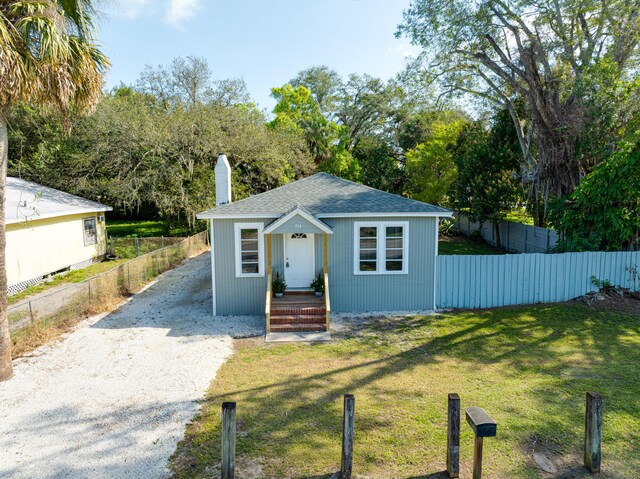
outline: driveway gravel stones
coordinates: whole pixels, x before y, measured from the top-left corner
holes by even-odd
[[[0,385],[0,478],[24,479],[41,478],[168,478],[167,461],[183,435],[185,425],[198,412],[199,403],[219,368],[233,352],[232,338],[264,334],[263,318],[255,317],[211,317],[210,256],[207,252],[162,275],[152,285],[110,314],[89,318],[62,340],[40,348],[30,355],[15,361],[15,378]]]

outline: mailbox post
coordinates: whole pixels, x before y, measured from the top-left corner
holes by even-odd
[[[470,407],[465,410],[466,414],[466,420],[473,430],[475,435],[474,442],[474,456],[473,479],[481,479],[482,475],[482,461],[483,437],[494,437],[497,433],[497,424],[482,408],[476,407]]]

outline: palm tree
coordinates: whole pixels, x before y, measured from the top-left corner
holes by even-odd
[[[71,114],[88,112],[95,106],[102,93],[103,76],[110,62],[94,43],[94,7],[92,0],[2,0],[0,4],[0,381],[9,379],[13,375],[11,359],[11,344],[8,327],[7,306],[7,284],[5,250],[5,196],[8,150],[7,113],[20,101],[60,110],[65,126],[70,126],[69,118]]]

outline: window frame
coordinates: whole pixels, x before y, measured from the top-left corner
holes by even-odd
[[[408,274],[409,254],[409,221],[356,221],[354,224],[354,275],[385,275]],[[360,227],[376,227],[376,270],[372,271],[360,271]],[[402,244],[402,270],[386,270],[386,259],[387,250],[386,243],[386,227],[403,227]]]
[[[98,222],[96,216],[86,217],[82,218],[83,231],[83,243],[85,247],[94,245],[98,244]],[[92,220],[93,220],[93,229],[95,233],[93,241],[89,242],[87,241],[87,237],[86,232],[87,234],[86,222]]]
[[[235,261],[235,272],[237,278],[264,277],[264,237],[263,233],[264,223],[234,223],[234,239]],[[242,273],[242,256],[241,231],[244,229],[257,229],[258,233],[258,273]]]

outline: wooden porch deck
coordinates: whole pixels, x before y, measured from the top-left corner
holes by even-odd
[[[275,332],[323,331],[326,331],[327,311],[324,297],[316,297],[313,292],[286,292],[283,297],[279,298],[273,297],[271,301],[270,316],[270,331]]]

